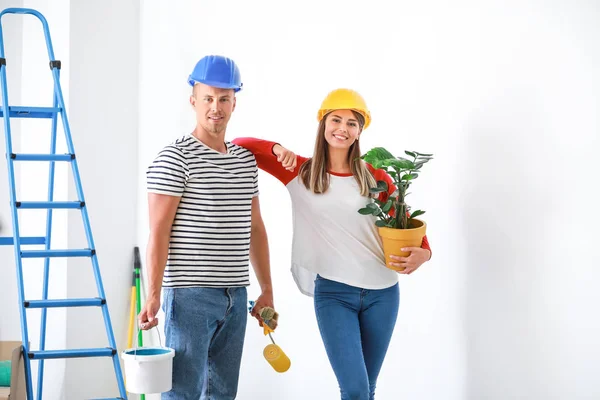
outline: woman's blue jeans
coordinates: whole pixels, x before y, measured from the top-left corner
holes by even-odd
[[[373,400],[377,378],[381,369],[391,338],[397,318],[399,303],[399,285],[397,284],[389,288],[378,290],[369,290],[351,286],[323,278],[318,275],[315,283],[314,304],[318,324],[328,357],[338,381],[342,400]]]

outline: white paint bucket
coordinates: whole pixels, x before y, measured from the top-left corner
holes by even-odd
[[[122,354],[124,364],[127,392],[137,394],[145,394],[160,393],[170,391],[172,387],[172,364],[175,353],[173,349],[165,347],[140,347],[125,350]]]

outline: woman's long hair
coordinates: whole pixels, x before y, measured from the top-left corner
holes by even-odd
[[[329,162],[329,157],[328,144],[325,138],[325,122],[331,113],[327,113],[321,120],[318,127],[313,156],[302,165],[299,172],[299,178],[305,186],[309,190],[316,194],[321,194],[326,192],[329,186],[329,175],[327,169]],[[370,196],[369,189],[376,186],[376,181],[364,161],[360,159],[361,152],[358,138],[350,147],[348,151],[348,160],[352,174],[358,183],[360,190],[361,196]],[[364,117],[359,113],[352,110],[359,124],[360,131],[362,131],[365,121]]]

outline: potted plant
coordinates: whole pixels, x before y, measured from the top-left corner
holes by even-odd
[[[389,266],[390,255],[396,255],[406,257],[410,253],[401,251],[402,247],[420,247],[426,232],[426,222],[416,218],[426,212],[418,209],[410,213],[411,208],[406,202],[406,198],[409,194],[408,190],[412,182],[418,177],[422,166],[434,157],[430,154],[419,153],[414,151],[405,151],[405,154],[413,158],[396,157],[383,147],[375,147],[363,155],[361,159],[370,164],[376,169],[384,169],[391,177],[396,189],[385,201],[378,200],[378,194],[389,191],[388,184],[384,181],[378,181],[376,187],[371,188],[372,200],[364,207],[358,210],[359,214],[377,216],[376,224],[379,234],[382,239],[387,267],[396,270],[401,270],[405,268],[396,268]]]

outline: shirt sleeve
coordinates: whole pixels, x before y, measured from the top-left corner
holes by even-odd
[[[273,176],[286,185],[292,180],[297,177],[300,167],[308,158],[297,156],[297,165],[293,172],[285,169],[277,159],[272,150],[274,145],[279,143],[250,137],[240,137],[233,140],[232,142],[237,145],[245,148],[253,153],[256,159],[259,168]]]
[[[147,185],[147,191],[150,193],[162,194],[181,197],[182,196],[186,186],[189,175],[189,171],[183,151],[174,145],[170,145],[161,150],[148,168],[146,173]]]
[[[259,196],[258,177],[258,168],[256,164],[255,165],[254,170],[253,187],[254,191],[253,192],[253,197],[255,197]]]

